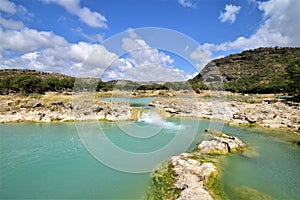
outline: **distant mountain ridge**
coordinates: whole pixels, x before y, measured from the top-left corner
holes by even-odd
[[[45,72],[35,70],[27,69],[1,69],[0,72],[0,79],[2,78],[13,77],[17,76],[21,74],[33,75],[43,79],[48,78],[58,78],[60,79],[64,78],[68,78],[72,77],[64,74],[59,73],[55,73]]]
[[[268,48],[262,47],[252,50],[247,50],[237,54],[233,54],[222,58],[216,59],[208,63],[198,75],[189,81],[190,83],[194,84],[199,82],[203,83],[203,78],[208,82],[216,82],[222,80],[225,89],[235,92],[256,93],[267,93],[284,92],[288,90],[286,80],[286,66],[293,61],[300,58],[300,48],[298,47],[293,48],[287,47],[272,47]]]
[[[134,90],[138,89],[143,90],[190,90],[191,86],[197,93],[204,89],[223,89],[234,92],[251,93],[290,93],[291,91],[295,94],[300,93],[300,47],[291,48],[289,47],[280,47],[268,48],[262,47],[257,49],[244,51],[241,53],[229,55],[223,58],[216,59],[208,63],[200,73],[195,77],[187,82],[136,82],[128,80],[114,80],[102,83],[101,79],[93,78],[82,78],[76,79],[76,88],[90,88],[91,83],[98,85],[93,85],[97,91],[107,91],[115,89],[128,90]],[[46,91],[59,91],[72,90],[75,82],[75,78],[64,74],[44,72],[34,70],[22,69],[0,69],[0,94],[6,94],[11,92],[42,93]]]

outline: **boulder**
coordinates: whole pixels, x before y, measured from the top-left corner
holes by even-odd
[[[228,136],[224,134],[220,137],[213,137],[211,140],[207,141],[208,140],[203,141],[198,145],[198,149],[203,153],[225,153],[242,150],[245,146],[245,144],[240,140],[236,137]]]

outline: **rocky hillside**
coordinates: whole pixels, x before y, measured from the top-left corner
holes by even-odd
[[[286,48],[275,47],[273,48],[260,48],[252,50],[248,50],[241,53],[227,56],[223,58],[213,60],[206,65],[200,74],[199,74],[194,78],[189,81],[193,84],[203,82],[203,80],[216,84],[221,78],[224,83],[225,89],[235,92],[256,93],[264,93],[287,92],[289,88],[288,88],[286,68],[292,62],[300,58],[300,48],[292,48],[284,47]],[[217,87],[217,85],[213,85],[213,87]]]

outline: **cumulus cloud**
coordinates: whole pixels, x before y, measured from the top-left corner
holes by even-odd
[[[39,31],[25,27],[20,30],[4,30],[0,28],[0,41],[1,45],[0,50],[0,68],[25,68],[64,73],[72,75],[77,75],[82,76],[99,77],[108,66],[112,64],[113,61],[118,60],[118,56],[111,52],[109,52],[104,46],[84,42],[80,42],[76,44],[68,43],[63,37],[53,34],[55,33],[44,31]],[[11,55],[15,55],[20,54],[22,55],[11,57]]]
[[[204,45],[205,46],[200,46],[195,49],[195,50],[191,52],[190,57],[192,59],[198,62],[196,65],[196,67],[200,70],[211,60],[212,52]]]
[[[125,79],[137,81],[179,81],[186,80],[189,75],[182,70],[175,67],[175,62],[170,56],[163,52],[157,49],[152,47],[144,40],[137,35],[133,30],[129,29],[128,32],[129,37],[124,37],[122,41],[122,48],[128,52],[128,56],[125,57],[118,60],[118,68],[111,69],[107,73],[108,77],[118,77],[118,79]]]
[[[81,21],[85,23],[91,27],[98,28],[107,28],[107,23],[106,25],[107,20],[106,20],[105,16],[101,15],[100,13],[91,11],[89,8],[80,6],[80,0],[42,0],[43,2],[50,3],[55,3],[63,7],[70,13],[77,16]]]
[[[151,47],[141,38],[136,35],[133,31],[129,31],[129,36],[124,38],[122,47],[129,53],[125,57],[121,58],[113,52],[109,51],[103,45],[93,44],[85,42],[80,42],[76,44],[69,43],[62,37],[51,32],[39,31],[25,27],[20,30],[0,30],[0,39],[1,47],[0,52],[2,56],[0,62],[0,68],[23,68],[34,69],[43,71],[58,72],[81,77],[97,77],[105,80],[116,79],[126,79],[138,81],[175,81],[186,80],[190,75],[179,69],[174,66],[174,60],[167,54]],[[20,55],[11,57],[10,56],[16,53]]]
[[[229,4],[231,5],[226,5],[225,8],[225,12],[221,12],[219,18],[223,23],[226,22],[230,22],[231,24],[235,22],[236,18],[236,16],[239,12],[241,8],[240,6],[236,6]]]
[[[1,17],[1,13],[0,16],[0,23],[4,28],[9,29],[14,29],[18,30],[24,28],[24,26],[23,22],[19,21],[12,20],[10,19],[6,19]]]
[[[34,15],[32,13],[28,13],[27,9],[24,6],[20,5],[16,5],[15,3],[8,0],[1,0],[0,3],[0,11],[3,12],[4,12],[10,15],[14,15],[16,14],[24,19],[31,19]]]
[[[0,29],[0,41],[2,48],[18,53],[25,53],[37,50],[41,48],[47,48],[57,46],[62,46],[67,44],[67,42],[63,37],[59,36],[56,35],[51,32],[43,31],[39,31],[25,27],[21,30],[4,30]]]
[[[0,3],[0,11],[1,11],[11,14],[15,14],[17,12],[17,8],[15,4],[16,3],[11,2],[7,0],[1,0]]]
[[[283,46],[300,47],[300,38],[297,30],[300,30],[300,22],[299,24],[300,15],[299,11],[300,5],[300,1],[296,0],[271,0],[264,2],[258,2],[258,9],[262,11],[264,20],[256,32],[252,35],[248,37],[240,37],[233,41],[221,43],[222,44],[212,44],[208,43],[204,44],[199,47],[203,51],[207,53],[207,55],[211,54],[211,55],[215,52],[227,52],[233,50],[239,50],[252,49],[260,47],[269,46]]]
[[[184,7],[189,8],[196,8],[197,6],[195,3],[190,0],[178,0],[178,3]]]

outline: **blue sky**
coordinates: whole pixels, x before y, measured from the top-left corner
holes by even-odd
[[[154,0],[15,0],[0,0],[0,69],[11,68],[22,68],[64,73],[72,75],[100,77],[105,80],[115,79],[148,80],[185,80],[197,74],[206,63],[213,59],[234,53],[263,46],[300,46],[300,37],[298,33],[300,29],[300,0]],[[195,41],[197,46],[182,46],[182,52],[186,53],[185,57],[160,49],[135,28],[157,27],[176,31]],[[107,41],[120,32],[124,32],[120,36],[119,48],[128,53],[122,56],[106,45]]]

